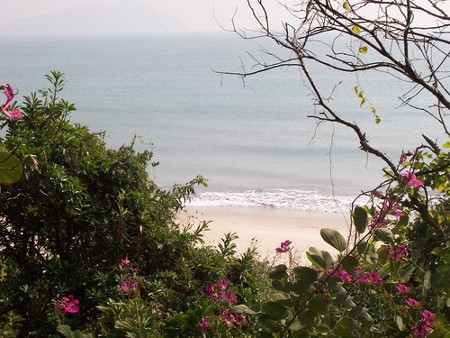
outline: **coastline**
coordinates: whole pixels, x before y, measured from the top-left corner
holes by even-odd
[[[292,241],[291,246],[296,257],[302,261],[306,258],[305,253],[311,246],[328,251],[333,254],[338,252],[322,240],[320,233],[321,228],[331,228],[339,231],[342,235],[347,236],[350,222],[347,215],[340,213],[316,212],[257,207],[208,207],[188,206],[185,217],[192,217],[202,221],[211,221],[208,226],[208,231],[204,232],[205,245],[217,245],[226,233],[233,232],[238,234],[239,238],[235,242],[239,254],[254,246],[262,259],[278,258],[275,251],[282,241],[288,240]]]

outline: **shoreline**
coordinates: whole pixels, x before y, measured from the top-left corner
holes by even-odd
[[[209,221],[208,230],[203,233],[205,245],[217,245],[227,232],[237,233],[239,237],[235,242],[237,253],[241,253],[254,246],[262,259],[278,258],[275,250],[283,241],[288,240],[292,241],[291,247],[295,256],[302,261],[306,260],[305,252],[312,246],[320,249],[329,251],[332,255],[338,253],[335,249],[323,241],[320,235],[320,228],[331,228],[337,230],[345,237],[347,236],[350,222],[349,215],[338,213],[315,212],[257,207],[209,207],[187,206],[185,216],[197,219],[201,221]]]

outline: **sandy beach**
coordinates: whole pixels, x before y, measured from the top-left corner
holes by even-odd
[[[187,207],[188,214],[202,220],[210,220],[209,229],[204,235],[205,243],[213,245],[218,243],[225,233],[234,232],[238,234],[239,238],[236,242],[238,252],[242,252],[252,245],[256,247],[262,258],[275,257],[275,250],[281,242],[288,239],[292,241],[292,246],[295,250],[297,255],[303,260],[305,251],[312,246],[335,253],[336,251],[320,238],[320,228],[330,228],[340,231],[345,237],[348,233],[349,216],[338,213],[329,213],[309,212],[271,208],[247,207]]]

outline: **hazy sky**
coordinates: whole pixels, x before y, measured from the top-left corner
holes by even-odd
[[[87,4],[111,4],[121,2],[132,1],[141,3],[160,11],[167,13],[185,22],[189,30],[219,30],[220,28],[214,17],[223,25],[229,28],[231,19],[236,9],[238,10],[236,19],[242,29],[251,27],[253,21],[250,18],[250,13],[246,5],[246,0],[0,0],[0,27],[5,25],[15,20],[45,14],[56,12],[60,10]],[[279,15],[284,11],[278,6],[273,10],[273,14]],[[276,3],[276,0],[268,0],[267,3]]]

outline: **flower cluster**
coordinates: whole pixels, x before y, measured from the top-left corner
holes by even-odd
[[[408,244],[406,243],[402,244],[397,244],[390,246],[388,246],[387,251],[388,249],[388,253],[394,260],[398,261],[400,261],[404,258],[403,257],[407,256],[409,251]]]
[[[379,274],[373,271],[363,274],[361,269],[358,267],[354,269],[354,275],[352,275],[342,268],[340,268],[336,271],[332,270],[333,276],[338,278],[344,282],[349,283],[369,284],[368,283],[378,284],[382,282],[382,279],[380,279]]]
[[[411,171],[406,171],[401,174],[404,179],[405,184],[412,187],[419,187],[423,185],[422,181],[419,180],[415,174]]]
[[[284,253],[288,252],[291,248],[290,249],[290,244],[292,244],[292,241],[288,240],[284,241],[279,245],[281,246],[275,249],[277,253]]]
[[[11,120],[18,120],[23,118],[25,116],[20,112],[19,108],[15,108],[11,109],[11,105],[14,98],[15,94],[10,84],[5,84],[0,86],[0,91],[1,89],[6,97],[6,102],[0,107],[0,111],[4,114],[8,116]]]
[[[71,293],[68,297],[63,297],[59,300],[56,302],[55,307],[58,313],[69,313],[73,314],[79,312],[79,300],[75,298]]]
[[[422,318],[415,326],[411,327],[410,332],[414,337],[426,337],[431,330],[431,326],[435,325],[434,319],[436,316],[436,314],[432,312],[427,310],[422,310],[424,311],[421,311]]]
[[[221,279],[216,283],[211,283],[206,286],[205,292],[207,296],[213,299],[220,313],[216,317],[217,324],[224,324],[228,327],[232,327],[234,325],[239,325],[245,322],[245,316],[237,313],[230,313],[230,307],[237,303],[236,293],[229,289],[230,281],[226,279]],[[213,326],[212,322],[215,319],[211,316],[204,316],[198,326],[198,327],[201,332],[205,331]]]
[[[134,279],[129,279],[120,282],[120,288],[127,293],[130,293],[134,291],[139,289],[139,282],[132,280]]]

